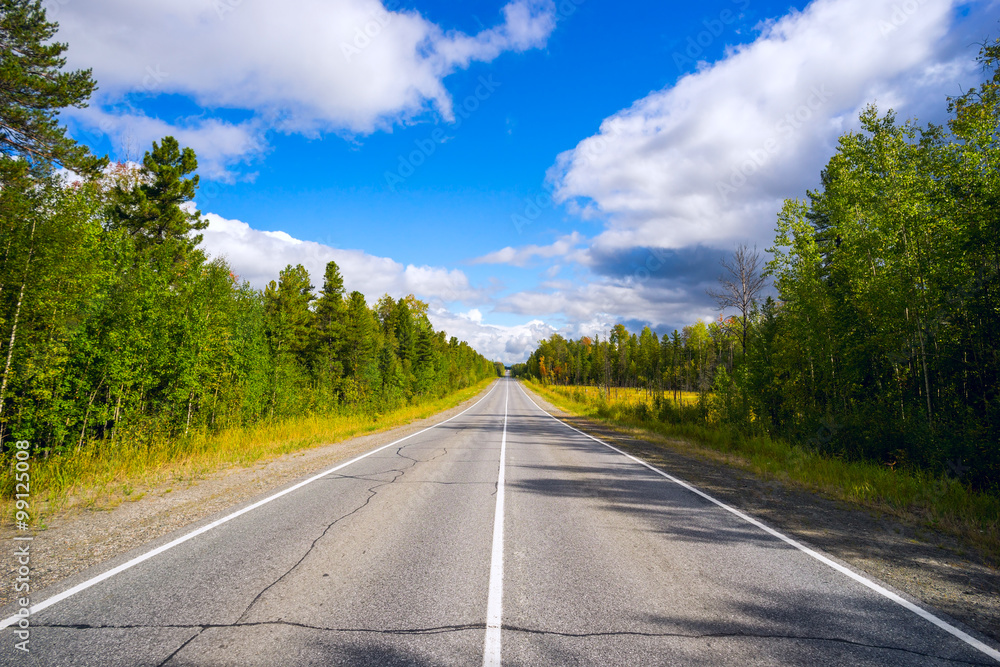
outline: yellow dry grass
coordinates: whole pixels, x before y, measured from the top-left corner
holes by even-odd
[[[584,387],[545,387],[533,382],[528,385],[553,404],[567,412],[594,420],[662,446],[743,469],[766,479],[775,479],[868,509],[873,509],[953,534],[981,550],[988,559],[1000,565],[1000,498],[969,488],[957,480],[916,469],[893,469],[867,461],[854,461],[826,456],[811,448],[766,436],[745,434],[720,424],[689,423],[665,424],[650,410],[644,418],[636,418],[636,411],[624,409],[641,401],[639,396],[601,402],[597,394]]]

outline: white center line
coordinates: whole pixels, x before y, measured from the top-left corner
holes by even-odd
[[[382,446],[373,449],[350,460],[332,467],[303,481],[179,537],[170,542],[136,557],[131,560],[32,606],[28,612],[32,615],[158,555],[240,516],[280,498],[378,452],[433,429],[457,418],[471,410],[489,397],[499,384],[495,384],[485,396],[464,410],[445,420]],[[22,618],[18,615],[13,615],[0,621],[0,630],[15,624]]]
[[[1000,662],[1000,652],[933,614],[867,578],[847,568],[742,512],[720,501],[682,480],[659,469],[654,466],[572,426],[551,414],[534,402],[523,388],[518,386],[522,393],[540,411],[572,430],[613,450],[672,482],[686,489],[764,531],[824,564],[912,612],[984,654]]]
[[[501,632],[502,610],[504,496],[507,411],[509,395],[509,380],[505,380],[506,391],[505,395],[504,422],[500,453],[496,508],[493,535],[492,557],[490,573],[486,631],[483,663],[484,667],[499,667],[501,663]]]

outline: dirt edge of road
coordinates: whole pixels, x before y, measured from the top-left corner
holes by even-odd
[[[321,445],[255,463],[247,467],[233,466],[191,479],[168,482],[142,489],[137,500],[124,502],[110,509],[75,508],[56,512],[46,518],[46,529],[35,532],[31,545],[31,596],[33,604],[50,597],[48,588],[78,574],[173,533],[179,536],[192,524],[224,516],[238,506],[264,497],[309,476],[455,416],[481,399],[497,385],[492,383],[477,395],[454,407],[405,425],[327,445]],[[4,560],[4,582],[14,582],[19,566],[10,547]],[[12,585],[0,586],[0,610],[10,605],[17,598]],[[13,546],[15,535],[24,536],[11,526],[4,526],[0,531],[0,541]]]
[[[557,418],[655,466],[794,539],[813,547],[944,614],[996,641],[1000,641],[1000,571],[989,566],[981,556],[952,537],[923,527],[842,503],[775,480],[763,480],[747,471],[692,455],[670,446],[670,441],[653,441],[566,412],[525,388],[538,405]]]

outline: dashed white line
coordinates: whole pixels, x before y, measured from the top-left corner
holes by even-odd
[[[847,576],[875,592],[896,603],[964,642],[982,653],[1000,662],[1000,652],[920,607],[861,575],[851,570],[753,518],[705,493],[686,482],[657,468],[652,465],[566,423],[547,412],[535,403],[523,388],[518,385],[519,389],[536,408],[551,418],[578,433],[613,450],[678,485],[694,493],[828,566]]]
[[[497,489],[497,496],[493,535],[492,555],[490,572],[486,630],[483,663],[484,667],[499,667],[501,663],[501,634],[502,612],[504,495],[505,471],[506,434],[509,393],[509,380],[505,380],[506,387],[503,431],[501,443]]]

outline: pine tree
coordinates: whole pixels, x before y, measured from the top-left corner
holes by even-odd
[[[268,329],[275,354],[287,352],[303,360],[311,349],[312,338],[311,333],[314,315],[309,306],[314,298],[308,272],[300,263],[294,267],[288,265],[279,273],[279,282],[271,281],[265,291],[265,302],[267,306]]]
[[[347,308],[344,298],[344,284],[338,265],[332,259],[326,266],[322,291],[315,305],[316,345],[317,366],[323,382],[334,384],[343,375],[342,350],[344,342]]]
[[[345,374],[354,381],[360,399],[368,399],[368,393],[379,384],[377,376],[377,355],[379,347],[378,330],[374,315],[367,305],[363,294],[355,290],[348,298],[345,325],[344,348],[343,354]]]
[[[192,231],[205,229],[208,225],[197,210],[192,211],[187,205],[193,200],[200,179],[197,175],[186,177],[197,169],[197,159],[193,150],[189,148],[181,149],[176,139],[167,135],[159,144],[153,143],[152,151],[145,154],[138,179],[121,179],[113,189],[108,212],[110,230],[122,229],[133,237],[140,251],[160,245],[168,246],[166,253],[177,261],[192,254],[202,239],[201,235],[191,235]]]
[[[44,169],[53,164],[65,166],[82,174],[96,175],[107,161],[92,156],[86,147],[76,144],[66,133],[66,128],[58,125],[58,111],[67,107],[84,108],[96,87],[90,70],[61,71],[67,60],[62,55],[67,48],[66,43],[50,42],[59,25],[48,21],[40,0],[0,0],[0,153],[5,157],[17,156],[33,167]]]

